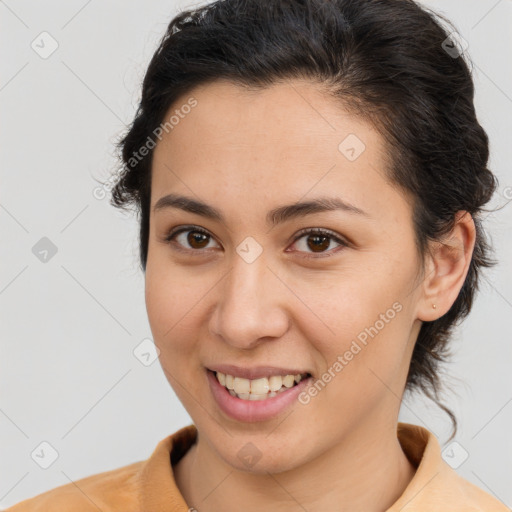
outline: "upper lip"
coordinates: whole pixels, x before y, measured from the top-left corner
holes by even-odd
[[[242,367],[227,364],[219,364],[208,367],[208,369],[214,372],[219,372],[237,377],[244,378],[251,380],[267,377],[280,375],[283,376],[291,374],[293,375],[311,373],[306,370],[301,369],[283,368],[268,366]]]

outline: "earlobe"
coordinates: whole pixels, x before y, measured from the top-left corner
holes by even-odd
[[[441,240],[432,243],[430,253],[428,257],[428,265],[423,284],[423,295],[419,304],[418,318],[423,321],[433,321],[442,316],[449,310],[457,298],[468,273],[474,248],[476,236],[476,229],[472,216],[466,211],[459,211],[456,215],[456,220],[452,231]]]

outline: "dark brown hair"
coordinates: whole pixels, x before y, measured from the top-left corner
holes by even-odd
[[[305,78],[322,85],[345,108],[373,124],[385,139],[390,157],[387,170],[390,182],[412,197],[417,248],[423,262],[430,241],[440,240],[453,229],[456,211],[466,210],[473,216],[476,227],[476,242],[468,274],[457,298],[448,312],[435,321],[423,323],[413,353],[405,391],[420,389],[449,415],[453,424],[453,438],[457,429],[457,421],[453,413],[439,401],[439,365],[451,356],[446,347],[454,326],[469,313],[478,286],[480,268],[494,265],[479,215],[497,187],[497,180],[487,167],[489,152],[487,135],[477,120],[473,103],[474,87],[466,55],[454,37],[442,25],[455,29],[448,19],[409,0],[221,0],[179,14],[170,23],[148,67],[142,86],[142,97],[133,122],[118,144],[122,165],[112,192],[112,204],[123,209],[133,205],[140,216],[140,256],[142,271],[146,268],[148,245],[152,152],[135,163],[134,156],[154,134],[175,101],[196,86],[220,79],[253,89],[268,87],[282,79]]]

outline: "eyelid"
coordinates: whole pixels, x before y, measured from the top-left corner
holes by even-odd
[[[205,234],[212,237],[213,239],[213,235],[212,235],[205,229],[195,225],[182,225],[172,229],[167,233],[164,236],[164,240],[168,241],[173,237],[178,234],[182,232],[191,231],[197,231]]]
[[[339,235],[335,232],[329,229],[323,228],[304,228],[295,234],[294,241],[295,241],[305,235],[311,233],[316,234],[318,233],[323,235],[328,236],[342,243],[348,243]]]

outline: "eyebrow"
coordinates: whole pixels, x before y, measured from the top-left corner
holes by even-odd
[[[267,224],[277,225],[295,218],[326,211],[340,210],[350,213],[370,217],[368,213],[345,201],[340,198],[334,197],[320,197],[307,201],[281,206],[269,211],[266,217]],[[203,217],[225,223],[225,219],[222,213],[217,209],[212,206],[202,202],[185,196],[174,194],[169,194],[160,198],[153,207],[153,213],[168,208],[175,208],[199,215]]]

